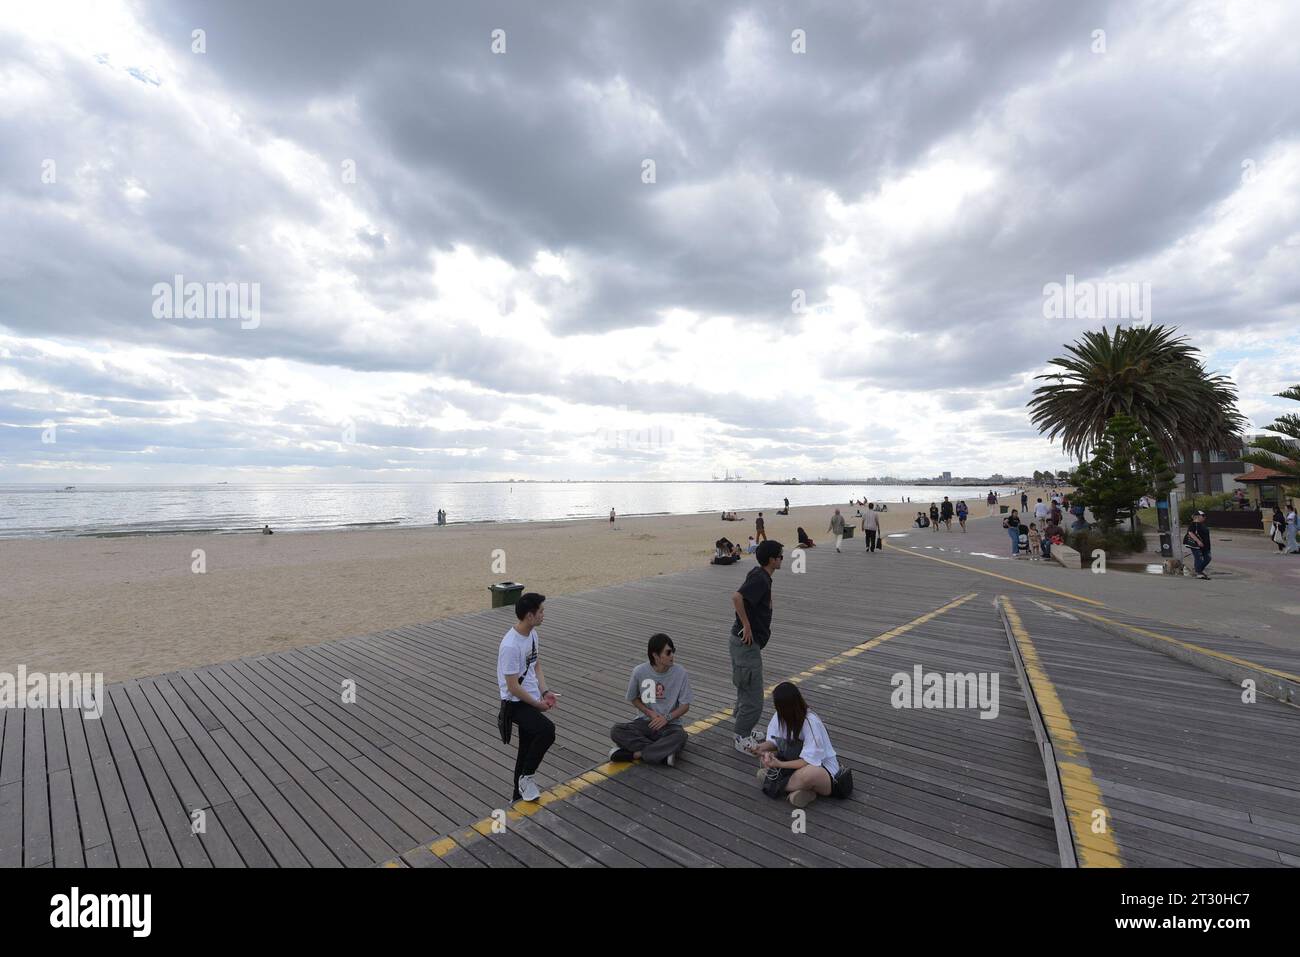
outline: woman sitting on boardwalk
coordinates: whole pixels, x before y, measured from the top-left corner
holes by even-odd
[[[797,531],[797,535],[799,543],[799,547],[806,549],[816,547],[814,542],[808,537],[803,527],[798,527]]]
[[[764,792],[773,797],[788,793],[790,803],[796,807],[805,807],[819,796],[847,797],[846,776],[841,778],[841,769],[824,724],[816,714],[810,711],[797,686],[789,682],[782,682],[773,689],[774,714],[767,728],[766,740],[755,749],[763,765],[758,771],[759,780],[764,782]]]

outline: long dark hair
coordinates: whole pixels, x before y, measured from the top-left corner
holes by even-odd
[[[787,737],[792,738],[798,737],[804,725],[809,709],[797,686],[790,682],[782,682],[773,689],[773,702],[780,724],[784,727]]]

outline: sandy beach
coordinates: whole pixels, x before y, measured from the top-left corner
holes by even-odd
[[[738,522],[722,522],[718,514],[620,518],[612,531],[607,521],[451,525],[446,527],[263,535],[172,535],[106,539],[12,540],[0,542],[0,672],[24,663],[30,670],[103,672],[108,681],[151,675],[466,613],[490,606],[489,584],[508,579],[553,596],[701,566],[711,559],[714,540],[724,535],[743,544],[754,529],[752,510]],[[809,506],[783,516],[764,511],[768,536],[793,548],[801,524],[820,548],[833,541],[826,531],[834,506]],[[881,518],[884,532],[908,528],[920,504],[891,503]],[[987,510],[981,490],[971,489],[971,518],[983,522]],[[504,549],[505,571],[493,570],[493,551]],[[204,551],[205,573],[195,573],[193,552]],[[851,525],[856,508],[840,506]],[[863,548],[860,531],[849,544]]]

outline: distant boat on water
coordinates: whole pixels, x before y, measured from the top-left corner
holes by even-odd
[[[60,491],[67,492],[75,491],[76,486],[67,486]]]

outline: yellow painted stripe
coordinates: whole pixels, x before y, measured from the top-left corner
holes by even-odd
[[[633,767],[635,762],[618,763],[608,762],[543,792],[535,802],[516,802],[505,812],[508,820],[519,820],[532,815],[550,803],[566,799],[586,787],[600,783]],[[945,605],[816,665],[789,680],[796,683],[810,677],[832,665],[839,664],[892,638],[904,634],[925,623],[962,605],[976,597],[976,593],[969,593],[953,600]],[[727,708],[695,722],[685,729],[688,734],[697,734],[710,729],[733,715],[733,709]],[[473,824],[459,836],[465,841],[473,840],[477,835],[488,836],[493,833],[494,819],[490,816]],[[427,849],[440,858],[461,846],[452,838],[444,838],[427,845]],[[765,695],[770,694],[775,685],[765,688]],[[400,866],[392,861],[384,866]]]
[[[965,570],[995,578],[1021,586],[1046,592],[1099,607],[1107,607],[1102,602],[1060,590],[1028,582],[998,573],[925,554],[896,546],[889,546],[890,549],[900,553],[941,563]]]
[[[1300,677],[1244,659],[1178,639],[1134,625],[1110,619],[1100,615],[1077,609],[1067,609],[1054,603],[1049,603],[1059,608],[1102,622],[1123,628],[1144,636],[1163,641],[1190,651],[1226,662],[1260,671],[1293,682],[1300,683]]]
[[[1113,832],[1113,819],[1087,764],[1085,752],[1054,686],[1043,667],[1032,641],[1013,603],[1005,596],[998,596],[1005,610],[1034,694],[1058,756],[1057,764],[1068,815],[1080,864],[1084,867],[1123,867]],[[1103,811],[1106,830],[1099,834],[1093,832],[1093,814],[1097,809]],[[1061,755],[1079,760],[1061,760]]]

